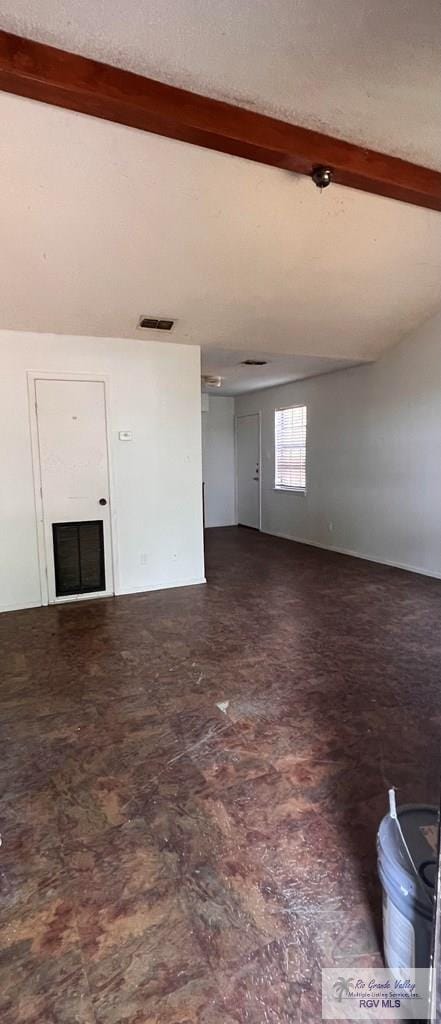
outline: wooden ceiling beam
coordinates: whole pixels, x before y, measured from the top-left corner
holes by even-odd
[[[0,30],[0,89],[15,94],[210,149],[307,175],[317,166],[324,165],[332,168],[334,181],[340,184],[434,210],[441,211],[441,173],[421,166],[255,112],[181,89],[133,73]]]

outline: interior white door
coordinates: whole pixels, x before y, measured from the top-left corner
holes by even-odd
[[[60,601],[113,594],[113,581],[105,395],[104,382],[70,379],[37,379],[35,383],[36,405],[49,603]],[[63,550],[67,568],[64,581],[60,585],[60,560],[54,556],[54,543],[58,552]],[[55,524],[95,524],[92,526],[60,530]],[[71,576],[75,582],[69,583],[69,568],[72,564]],[[75,555],[75,537],[78,551]],[[98,561],[100,570],[97,576]]]
[[[260,429],[259,417],[257,414],[237,417],[237,473],[238,495],[238,524],[258,529],[260,528]]]

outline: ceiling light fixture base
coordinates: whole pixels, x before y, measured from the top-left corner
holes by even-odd
[[[329,167],[320,165],[313,168],[311,176],[314,183],[321,190],[329,186],[333,180],[333,170]]]

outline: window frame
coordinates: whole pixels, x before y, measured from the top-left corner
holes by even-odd
[[[308,419],[308,405],[304,402],[294,404],[290,404],[286,406],[274,408],[274,482],[273,491],[298,494],[306,495],[307,490],[307,441]],[[304,485],[285,485],[276,483],[277,467],[276,432],[276,413],[294,409],[306,409],[305,446],[305,481]]]

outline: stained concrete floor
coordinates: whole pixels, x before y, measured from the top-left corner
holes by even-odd
[[[0,942],[0,1015],[2,1024],[301,1024],[320,1021],[320,967],[380,964],[380,894],[375,865],[375,831],[386,808],[386,788],[396,784],[400,801],[439,800],[441,582],[234,528],[207,531],[207,586],[5,614],[0,618],[2,762],[0,812],[2,891]]]

